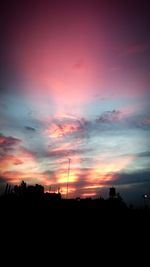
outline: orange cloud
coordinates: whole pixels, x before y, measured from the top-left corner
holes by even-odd
[[[65,170],[61,170],[57,172],[57,182],[61,184],[62,182],[62,184],[67,183],[68,177],[67,171]],[[69,183],[76,182],[78,179],[78,175],[75,170],[72,169],[70,172],[69,177]]]
[[[68,177],[68,163],[67,159],[60,162],[60,168],[51,172],[40,172],[36,161],[36,157],[28,150],[22,148],[22,154],[19,158],[13,157],[8,156],[0,165],[2,168],[1,175],[4,179],[8,180],[12,183],[20,183],[21,180],[24,180],[28,183],[39,183],[44,185],[46,190],[50,186],[56,188],[60,188],[62,194],[65,198],[66,193],[67,181],[68,183],[68,193],[69,197],[74,197],[78,196],[85,197],[93,197],[97,194],[97,190],[110,182],[116,178],[116,174],[120,172],[132,162],[134,158],[133,156],[128,156],[117,158],[110,159],[108,155],[104,155],[103,160],[97,161],[93,167],[89,168],[82,168],[82,162],[80,157],[76,156],[71,159],[70,171]],[[25,166],[21,164],[23,160],[27,161]],[[20,161],[19,163],[18,158]]]
[[[70,198],[73,197],[71,198],[75,197],[76,187],[71,184],[70,186],[69,184],[68,191],[68,198]],[[67,187],[65,186],[61,186],[60,189],[60,191],[64,198],[65,196],[66,198],[67,191]]]
[[[35,183],[45,184],[45,182],[49,180],[49,175],[45,173],[34,172],[30,171],[26,172],[27,171],[3,171],[5,172],[1,172],[1,176],[5,178],[6,180],[10,180],[8,181],[15,184],[17,183],[18,184],[23,180],[30,184],[30,183],[34,184]]]
[[[8,169],[15,165],[19,165],[24,163],[23,162],[22,159],[19,158],[15,156],[11,155],[6,155],[2,157],[0,157],[0,167],[1,171],[7,170]]]
[[[105,182],[113,179],[115,173],[119,172],[122,170],[132,162],[135,157],[133,156],[124,156],[126,157],[114,158],[113,159],[105,158],[104,157],[103,162],[99,163],[97,163],[96,167],[95,165],[90,174],[88,175],[89,181],[95,182],[99,181],[100,182],[106,181]]]
[[[91,198],[97,195],[96,194],[95,192],[83,192],[85,193],[81,193],[81,197],[84,198]]]

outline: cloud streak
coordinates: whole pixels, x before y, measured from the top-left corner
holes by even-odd
[[[0,134],[0,153],[3,154],[7,153],[7,152],[12,150],[18,145],[22,142],[19,138],[17,138],[10,136],[5,136],[2,134]]]
[[[35,132],[37,130],[34,128],[29,126],[25,126],[25,129],[31,132]]]

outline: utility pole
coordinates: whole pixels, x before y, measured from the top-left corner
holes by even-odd
[[[68,185],[70,172],[70,164],[71,160],[72,159],[68,158],[68,168],[67,181],[67,186],[66,199],[68,199]]]

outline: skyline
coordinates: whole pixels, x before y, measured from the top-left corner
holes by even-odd
[[[27,1],[8,3],[2,5],[2,14],[0,20],[3,26],[2,34],[0,73],[1,78],[0,109],[0,183],[20,183],[22,179],[29,184],[43,184],[46,191],[51,187],[61,188],[62,196],[66,194],[68,163],[68,158],[71,159],[69,178],[68,193],[69,197],[96,197],[101,194],[103,196],[110,186],[115,186],[127,202],[136,202],[145,193],[149,194],[150,176],[149,161],[150,151],[149,139],[150,121],[149,93],[150,79],[150,37],[149,6],[147,1],[86,1]]]

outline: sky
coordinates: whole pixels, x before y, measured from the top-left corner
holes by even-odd
[[[5,183],[18,184],[23,180],[30,184],[38,183],[44,185],[46,191],[53,192],[59,190],[65,198],[68,179],[68,197],[108,197],[108,188],[114,185],[123,197],[125,201],[134,203],[142,201],[142,194],[147,193],[150,197],[150,105],[150,22],[149,18],[150,6],[148,1],[100,1],[93,0],[59,1],[20,1],[15,0],[11,1],[2,1],[0,19],[1,26],[0,63],[0,179],[1,189]],[[69,158],[70,160],[70,171],[68,176]]]

